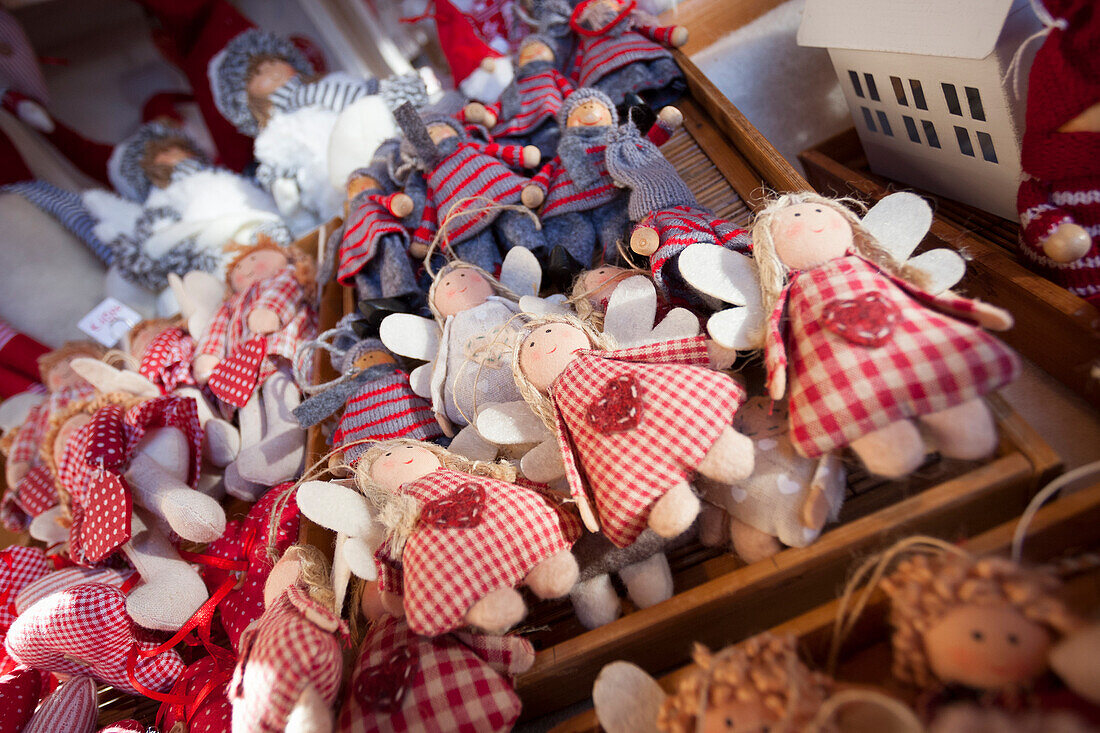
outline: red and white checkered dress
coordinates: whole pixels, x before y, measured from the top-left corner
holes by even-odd
[[[934,413],[986,394],[1014,380],[1020,371],[1019,358],[1007,346],[972,323],[975,301],[949,293],[934,296],[882,271],[855,254],[841,257],[813,269],[793,275],[769,319],[765,353],[769,385],[780,368],[789,370],[790,438],[801,455],[816,458],[896,421]]]
[[[303,585],[292,585],[274,601],[253,626],[244,631],[240,640],[238,661],[226,695],[233,706],[233,733],[283,733],[289,716],[307,685],[312,685],[323,700],[330,706],[334,703],[341,684],[343,663],[340,638],[347,633],[346,625],[339,616],[312,599]]]
[[[49,397],[31,410],[26,420],[17,432],[7,458],[9,463],[20,462],[31,463],[40,456],[43,439],[46,435],[51,417],[75,402],[91,399],[95,394],[95,390],[89,383],[83,382],[79,385],[50,393]]]
[[[515,636],[493,637],[481,635],[451,634],[428,639],[412,633],[405,621],[387,616],[376,623],[364,640],[337,724],[338,733],[403,733],[407,731],[510,731],[521,712],[521,703],[510,682],[513,658],[523,658],[528,668],[535,657],[529,641]]]
[[[7,528],[13,531],[25,531],[33,518],[59,503],[55,481],[53,475],[40,459],[36,457],[27,473],[14,488],[8,490],[0,503],[0,521]]]
[[[385,235],[397,235],[407,247],[410,235],[399,219],[392,214],[390,206],[396,194],[364,193],[354,198],[355,207],[345,225],[337,256],[337,280],[343,285],[352,287],[354,276],[373,259],[378,249],[378,244]]]
[[[380,590],[403,593],[406,616],[411,629],[417,634],[433,636],[465,626],[465,613],[478,601],[494,590],[517,587],[536,565],[563,550],[569,550],[580,534],[580,521],[545,494],[530,488],[486,477],[440,468],[417,480],[403,485],[400,494],[416,498],[422,507],[418,523],[407,540],[399,559],[389,554],[387,542],[376,553],[380,574]],[[454,510],[454,520],[435,523],[428,519],[436,509],[444,513],[448,507]]]
[[[726,374],[710,369],[705,337],[697,337],[617,350],[580,350],[551,386],[550,394],[557,420],[557,435],[571,492],[580,503],[592,499],[601,530],[618,547],[628,546],[645,530],[652,505],[675,485],[690,478],[722,431],[731,425],[735,413],[746,397],[744,390]]]
[[[14,546],[0,552],[0,642],[7,634],[8,630],[18,614],[14,601],[17,595],[26,587],[47,575],[52,568],[43,551],[37,548]],[[0,647],[0,669],[7,670],[15,666],[15,662],[11,660],[4,649]]]
[[[223,359],[234,357],[249,342],[258,336],[248,329],[247,320],[252,311],[259,308],[271,310],[278,315],[282,328],[263,337],[266,354],[260,367],[259,384],[276,371],[278,357],[292,362],[299,343],[316,335],[316,314],[302,287],[295,278],[293,267],[288,267],[274,277],[254,284],[242,293],[235,293],[228,297],[209,323],[197,345],[197,354],[208,354]]]
[[[196,384],[191,371],[191,363],[194,357],[196,347],[194,339],[183,328],[167,328],[152,339],[141,358],[138,372],[159,388],[162,394],[169,394],[175,391],[178,387]]]

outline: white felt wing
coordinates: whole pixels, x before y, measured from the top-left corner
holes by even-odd
[[[753,298],[759,299],[759,287],[755,264],[751,258],[737,252],[711,244],[698,243],[689,246],[681,253],[678,264],[683,277],[691,286],[705,294],[734,305],[746,305],[751,303]]]
[[[522,312],[533,316],[574,314],[573,308],[569,304],[566,296],[561,294],[554,294],[545,298],[529,295],[521,296],[519,300],[519,307]]]
[[[762,348],[762,326],[766,316],[758,303],[752,306],[736,307],[717,312],[709,318],[707,325],[708,332],[714,341],[728,349],[743,351]]]
[[[532,252],[524,247],[514,247],[506,256],[502,264],[499,281],[519,296],[538,296],[542,275],[541,266]]]
[[[512,445],[539,442],[546,439],[549,433],[545,425],[531,410],[524,400],[504,403],[490,403],[480,408],[477,419],[477,430],[487,440],[498,445]]]
[[[205,271],[191,271],[180,278],[174,274],[168,274],[168,281],[179,305],[181,314],[187,319],[187,331],[196,339],[200,338],[213,316],[221,306],[225,296],[225,285],[224,281]]]
[[[619,347],[630,347],[676,339],[689,338],[699,333],[698,319],[687,310],[680,308],[671,310],[659,324],[654,325],[657,311],[657,296],[652,281],[642,276],[632,276],[617,285],[609,299],[604,321],[604,332],[613,338]]]
[[[659,684],[646,672],[632,663],[617,660],[603,667],[593,686],[593,703],[600,726],[608,733],[657,733],[657,719],[658,711],[666,696]]]
[[[932,223],[932,209],[923,198],[910,192],[897,192],[884,197],[870,209],[862,219],[862,225],[897,262],[901,263],[907,260],[927,233]]]
[[[368,581],[373,581],[378,579],[377,567],[374,558],[374,551],[378,549],[378,545],[366,539],[357,537],[349,537],[342,547],[342,554],[345,562],[353,575]]]
[[[6,432],[20,427],[29,416],[31,410],[46,399],[44,394],[33,392],[21,392],[0,402],[0,432]]]
[[[116,393],[126,393],[141,397],[147,397],[151,398],[160,396],[160,391],[153,383],[136,372],[118,369],[103,362],[89,357],[80,357],[72,360],[70,364],[72,370],[103,394]]]
[[[333,483],[318,481],[308,481],[299,486],[296,497],[302,514],[319,525],[351,537],[364,538],[371,534],[374,522],[370,509],[365,497],[353,490]]]
[[[440,329],[433,320],[409,314],[398,313],[387,316],[382,322],[380,328],[380,338],[388,349],[403,356],[424,361],[430,361],[436,358],[440,341]]]
[[[429,362],[414,369],[410,374],[410,385],[414,393],[425,399],[431,399],[431,388],[432,372],[434,364]]]
[[[343,546],[348,540],[348,536],[337,532],[331,570],[331,582],[335,596],[334,607],[338,609],[342,608],[350,580],[351,571],[344,557]]]
[[[925,276],[924,289],[933,294],[939,294],[951,288],[961,280],[966,271],[966,263],[962,256],[953,250],[945,248],[938,248],[921,254],[908,260],[907,265],[919,271]]]
[[[520,463],[520,469],[524,476],[532,481],[548,484],[565,476],[565,470],[560,448],[556,439],[552,437],[536,445],[522,457]]]

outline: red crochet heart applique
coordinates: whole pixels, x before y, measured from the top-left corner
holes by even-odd
[[[353,692],[363,709],[391,713],[399,710],[413,676],[419,665],[419,655],[416,649],[409,645],[395,650],[380,664],[365,670],[358,676],[353,687]]]
[[[112,472],[98,472],[90,479],[78,529],[79,539],[77,544],[83,551],[83,560],[92,564],[108,557],[120,546],[130,539],[131,529],[132,498],[130,491],[123,478]]]
[[[642,414],[642,409],[639,390],[633,376],[625,375],[611,380],[604,386],[599,395],[589,406],[586,415],[588,423],[599,433],[615,433],[629,431],[636,427]]]
[[[420,522],[434,527],[468,529],[480,524],[485,501],[485,493],[483,487],[471,482],[461,486],[453,493],[425,504],[421,511]]]
[[[124,453],[125,437],[123,426],[124,409],[122,405],[109,404],[96,411],[89,424],[90,434],[86,454],[86,460],[91,465],[100,465],[107,468],[118,468],[125,463]]]
[[[258,383],[261,365],[266,353],[266,343],[263,337],[256,337],[249,341],[228,357],[220,362],[209,378],[208,385],[213,393],[221,400],[236,407],[244,407]]]
[[[899,308],[878,292],[871,292],[852,299],[833,301],[826,305],[823,316],[825,327],[848,341],[862,346],[879,347],[888,341],[900,314]]]

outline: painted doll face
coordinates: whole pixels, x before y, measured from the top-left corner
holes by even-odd
[[[353,363],[355,370],[364,370],[376,365],[385,364],[392,364],[396,363],[395,358],[390,354],[384,351],[378,350],[373,350],[364,353],[357,357]]]
[[[550,323],[535,329],[526,337],[520,347],[520,370],[540,392],[547,392],[554,381],[572,360],[576,351],[591,348],[588,336],[581,330],[571,325],[562,323]]]
[[[274,250],[264,249],[252,253],[241,259],[234,267],[230,275],[230,283],[233,290],[238,293],[243,292],[256,283],[273,277],[290,264],[288,258],[282,253]]]
[[[161,166],[172,169],[182,161],[194,157],[190,152],[183,148],[175,146],[157,152],[152,161],[154,165]]]
[[[289,79],[298,76],[298,72],[287,61],[269,59],[259,63],[255,71],[246,84],[247,93],[250,97],[265,98],[273,92],[283,86]]]
[[[50,392],[57,392],[65,389],[77,387],[84,384],[84,379],[71,368],[70,360],[84,356],[92,357],[92,354],[75,354],[68,359],[61,360],[49,369],[44,378],[44,384]]]
[[[630,275],[632,271],[625,268],[606,265],[586,272],[582,275],[582,291],[589,302],[596,306],[605,302],[611,295],[617,285]]]
[[[370,477],[379,487],[388,492],[396,493],[402,485],[418,479],[441,467],[441,463],[436,455],[425,448],[413,445],[396,446],[382,454],[370,467]]]
[[[372,177],[367,175],[359,175],[349,181],[347,185],[347,200],[350,201],[362,192],[366,190],[377,189],[381,187],[378,181]]]
[[[91,415],[84,413],[79,413],[69,418],[64,424],[62,424],[57,433],[52,449],[55,464],[60,465],[61,459],[68,443],[79,429],[88,424],[93,419]]]
[[[1018,611],[1008,605],[979,605],[969,604],[953,609],[925,634],[925,648],[933,671],[939,679],[947,683],[960,683],[976,689],[995,690],[1030,682],[1045,671],[1052,640],[1050,632],[1044,627],[1027,619]]]
[[[578,105],[569,113],[566,122],[567,127],[586,127],[609,126],[613,123],[610,110],[600,102],[594,99],[589,99]]]
[[[428,133],[433,143],[438,144],[443,140],[457,136],[457,132],[449,125],[436,123],[428,126]]]
[[[544,43],[540,41],[532,41],[524,46],[520,52],[517,61],[517,66],[522,67],[529,63],[536,61],[546,61],[551,62],[555,61],[552,49]]]
[[[724,704],[708,707],[704,715],[702,733],[761,733],[768,730],[771,725],[779,722],[778,716],[766,707],[758,700],[742,700],[734,699]]]
[[[440,281],[434,293],[434,304],[443,316],[452,316],[480,305],[493,295],[492,285],[488,280],[475,270],[468,268],[458,268],[447,273]]]
[[[814,203],[801,203],[787,207],[776,214],[771,226],[777,255],[786,266],[795,270],[809,269],[845,255],[853,245],[853,234],[849,222],[837,211],[830,206]]]

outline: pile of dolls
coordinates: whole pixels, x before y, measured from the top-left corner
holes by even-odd
[[[135,221],[133,260],[177,299],[178,315],[139,322],[116,350],[72,342],[40,358],[45,395],[28,394],[3,406],[7,487],[0,519],[37,542],[2,552],[4,706],[13,730],[95,731],[97,684],[161,702],[156,724],[161,731],[508,730],[521,712],[511,679],[534,663],[533,646],[516,631],[534,602],[568,597],[588,628],[613,621],[623,608],[610,576],[617,573],[636,607],[652,606],[673,594],[666,550],[698,539],[754,561],[815,540],[843,503],[847,460],[889,479],[910,475],[930,453],[976,461],[994,452],[998,434],[983,396],[1014,379],[1018,358],[984,330],[1010,328],[1010,314],[948,290],[961,276],[961,259],[941,250],[910,257],[931,222],[928,206],[913,195],[897,194],[862,216],[845,203],[806,193],[775,197],[745,229],[706,211],[660,151],[682,118],[671,106],[682,81],[667,46],[685,42],[684,29],[655,27],[615,0],[590,0],[569,11],[538,5],[549,19],[519,47],[515,79],[496,104],[441,105],[330,77],[314,81],[293,48],[268,34],[248,30],[210,64],[221,110],[245,132],[270,131],[282,115],[322,113],[373,96],[388,97],[396,131],[346,177],[343,221],[302,239],[321,243],[320,259],[290,241],[299,214],[328,218],[301,169],[269,162],[257,137],[258,183],[238,177],[246,207],[193,218],[151,199],[184,183],[217,198],[196,176],[233,176],[205,165],[175,132],[151,129],[121,153],[123,168],[150,192]],[[358,310],[321,331],[318,293],[333,281],[356,291]],[[319,549],[297,543],[303,517],[336,532],[331,567]],[[309,428],[327,439],[332,449],[306,460]],[[151,242],[190,263],[174,271]],[[322,358],[339,376],[318,382]],[[144,730],[133,720],[105,730]]]

